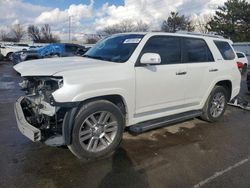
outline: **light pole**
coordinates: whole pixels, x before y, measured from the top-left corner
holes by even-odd
[[[69,16],[69,42],[71,39],[71,16]]]

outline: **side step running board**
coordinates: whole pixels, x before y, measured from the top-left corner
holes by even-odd
[[[191,111],[174,115],[169,116],[152,120],[147,121],[136,124],[129,127],[129,131],[136,134],[148,131],[154,129],[167,126],[175,123],[190,119],[200,116],[202,113],[202,111],[198,110],[194,110],[196,111]]]

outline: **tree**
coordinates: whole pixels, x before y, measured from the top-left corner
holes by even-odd
[[[11,29],[11,33],[13,37],[13,38],[15,41],[16,42],[20,42],[20,41],[24,35],[25,34],[25,30],[23,28],[20,24],[16,24],[12,26]]]
[[[32,25],[28,26],[28,30],[27,31],[29,36],[34,42],[39,43],[54,43],[60,41],[59,37],[55,35],[52,34],[51,29],[49,24],[45,24],[40,28],[37,26]]]
[[[25,32],[23,28],[20,24],[15,24],[17,25],[14,25],[7,29],[3,30],[0,31],[0,37],[2,41],[11,42],[20,42],[20,41],[23,37],[25,34]]]
[[[208,23],[207,27],[209,31],[212,31],[224,36],[224,37],[229,38],[235,42],[238,41],[238,42],[243,41],[250,41],[250,3],[249,3],[245,0],[229,0],[223,4],[225,5],[220,7],[219,7],[211,21],[209,22]]]
[[[29,26],[28,27],[27,32],[30,38],[35,42],[41,41],[41,35],[40,30],[37,26],[31,25]]]
[[[201,33],[205,33],[205,34],[209,32],[208,28],[207,27],[208,22],[210,22],[212,18],[212,15],[208,14],[204,14],[206,15],[200,16],[195,20],[193,21],[193,25],[195,28],[195,30]]]
[[[111,35],[117,33],[134,32],[143,32],[148,31],[149,27],[149,25],[140,20],[138,21],[134,21],[130,19],[125,19],[127,20],[122,20],[120,23],[105,27],[104,29],[98,32],[99,34],[104,35]]]
[[[183,15],[179,16],[179,13],[177,12],[171,12],[170,15],[167,20],[164,20],[161,27],[161,30],[167,32],[175,32],[181,30],[193,31],[194,29],[194,28],[191,23],[191,22],[188,18]]]
[[[2,41],[8,41],[6,40],[8,36],[7,35],[6,31],[2,29],[0,32],[0,37]]]
[[[145,23],[141,20],[140,20],[136,22],[135,27],[135,31],[140,32],[145,32],[149,30],[149,25]]]

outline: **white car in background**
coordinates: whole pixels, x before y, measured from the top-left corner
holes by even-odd
[[[3,56],[4,57],[10,60],[11,60],[12,57],[11,57],[13,53],[17,52],[18,51],[27,50],[31,47],[27,44],[15,44],[11,45],[4,45],[0,47],[0,52]]]
[[[249,65],[248,64],[248,60],[245,54],[246,53],[240,52],[236,52],[236,53],[238,60],[237,65],[238,63],[238,68],[240,69],[242,73],[245,73],[246,72]]]

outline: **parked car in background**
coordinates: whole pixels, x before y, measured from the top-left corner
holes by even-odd
[[[0,50],[0,52],[4,58],[6,58],[10,60],[12,60],[12,54],[16,52],[21,50],[24,51],[29,49],[30,48],[28,44],[14,44],[10,45],[10,44],[8,45],[1,45]]]
[[[247,86],[249,93],[250,91],[250,72],[248,72],[247,77]]]
[[[246,56],[249,62],[250,62],[250,42],[240,42],[236,43],[233,43],[233,47],[235,50],[236,51],[243,52]]]
[[[240,89],[241,77],[236,65],[237,58],[229,40],[215,36],[153,32],[151,33],[129,33],[113,35],[104,39],[99,42],[81,57],[44,59],[22,62],[13,68],[22,75],[23,80],[20,84],[26,95],[18,99],[15,105],[16,120],[20,131],[27,137],[35,142],[40,141],[51,146],[67,145],[74,155],[80,158],[95,159],[112,153],[120,144],[125,127],[135,133],[139,133],[196,117],[201,117],[205,120],[211,122],[218,121],[224,113],[228,102],[239,94]]]
[[[12,60],[13,64],[17,64],[20,62],[28,60],[44,58],[53,57],[66,57],[78,55],[82,55],[89,49],[85,47],[77,44],[60,43],[56,43],[54,44],[50,44],[46,46],[39,48],[32,49],[28,50],[19,51],[13,54]]]
[[[237,57],[238,59],[237,63],[238,67],[242,74],[243,74],[247,71],[248,65],[248,60],[245,54],[246,53],[240,52],[236,52]]]

